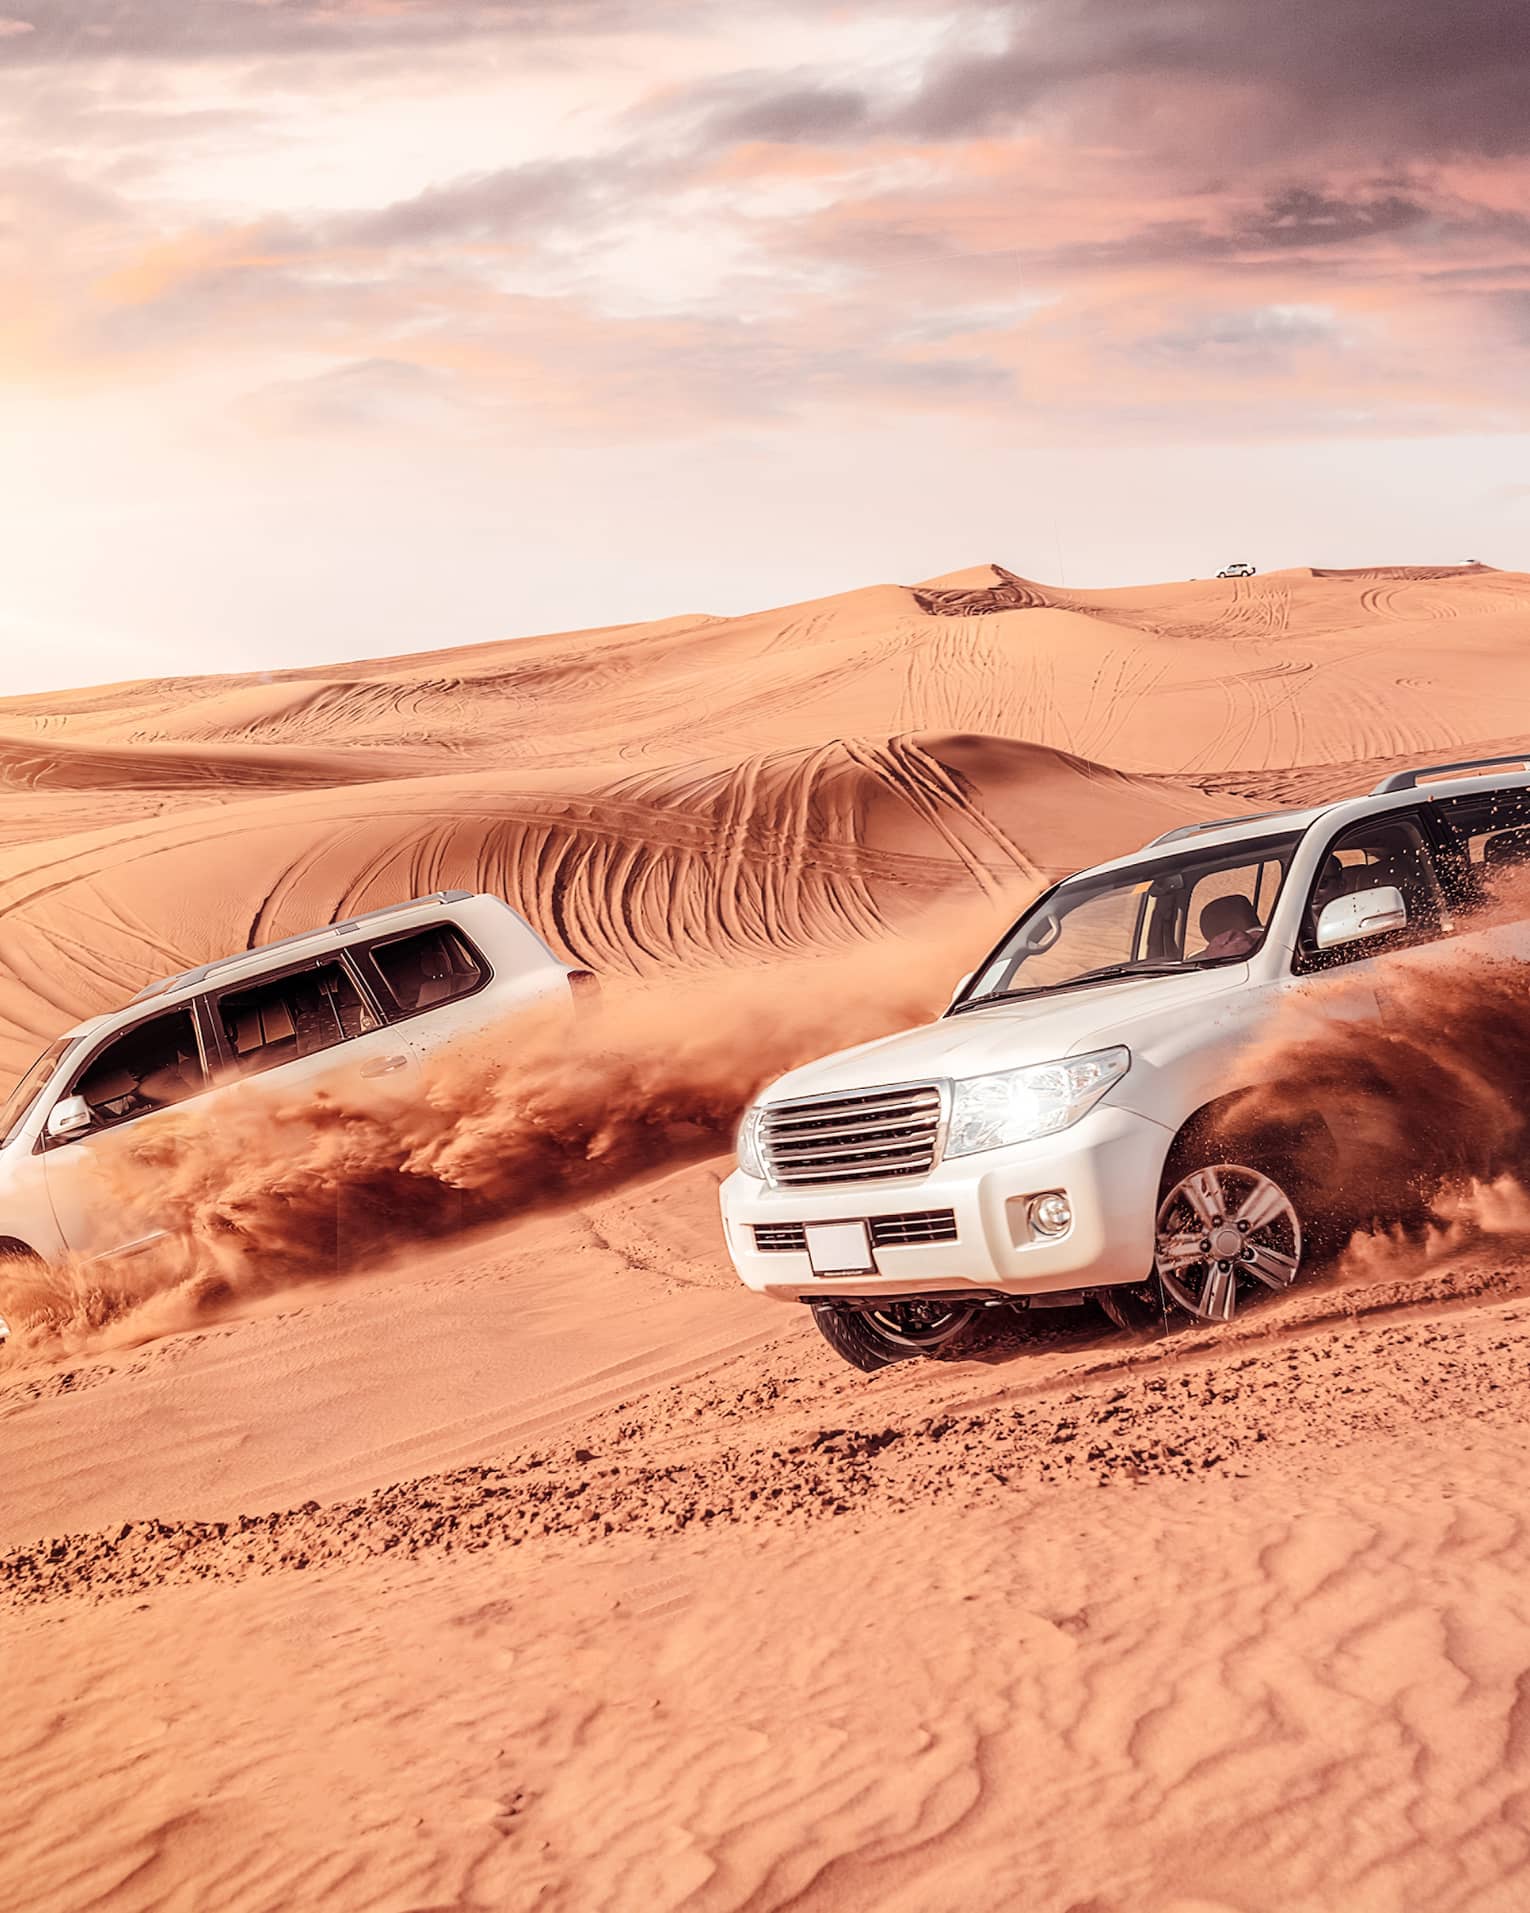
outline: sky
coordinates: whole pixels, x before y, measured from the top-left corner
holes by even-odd
[[[695,612],[735,612],[992,561],[1075,588],[1207,575],[1222,564],[1530,563],[1530,25],[1518,0],[1169,0],[754,0],[33,0],[0,0],[0,694],[128,677],[247,671]]]

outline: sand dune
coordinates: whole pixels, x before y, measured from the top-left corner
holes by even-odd
[[[737,619],[692,618],[236,679],[179,679],[0,702],[0,778],[27,791],[0,830],[0,1068],[15,1070],[53,1029],[165,969],[443,883],[501,891],[568,955],[601,969],[642,970],[850,940],[927,908],[943,891],[1076,866],[1185,820],[1263,801],[1242,785],[1475,745],[1530,723],[1530,665],[1520,641],[1530,578],[1492,571],[1404,568],[1066,593],[985,566],[913,589],[885,585]],[[976,591],[1007,602],[955,615],[950,601]],[[41,807],[68,794],[51,836]]]
[[[1522,1900],[1530,1557],[1521,1488],[1530,1265],[1522,1207],[1501,1191],[1430,1253],[1384,1240],[1233,1332],[1138,1344],[1073,1310],[1012,1325],[967,1359],[855,1376],[794,1312],[744,1295],[727,1271],[715,1221],[716,1141],[759,1072],[935,1003],[1015,895],[1187,821],[1362,790],[1402,763],[1530,744],[1530,577],[1478,567],[1379,566],[1084,592],[985,565],[734,618],[703,615],[272,673],[165,679],[0,701],[0,1076],[66,1025],[180,966],[445,884],[498,891],[563,951],[662,1011],[647,1047],[612,1045],[532,1151],[496,1099],[438,1096],[417,1143],[500,1193],[541,1176],[536,1208],[465,1241],[410,1244],[341,1279],[275,1240],[255,1279],[142,1297],[101,1332],[34,1338],[0,1370],[0,1774],[12,1827],[0,1850],[0,1905],[933,1909],[1021,1903],[1051,1913],[1512,1907]],[[1502,1044],[1460,1093],[1486,1135],[1513,1046]],[[260,1183],[256,1130],[227,1137],[219,1188]]]

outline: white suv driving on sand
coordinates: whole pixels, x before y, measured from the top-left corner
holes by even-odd
[[[960,987],[941,1020],[800,1067],[771,1086],[745,1115],[721,1205],[729,1252],[745,1284],[767,1295],[810,1304],[827,1340],[862,1369],[946,1346],[980,1308],[1099,1300],[1115,1321],[1137,1320],[1148,1306],[1226,1322],[1246,1298],[1291,1284],[1309,1253],[1320,1206],[1303,1167],[1335,1136],[1266,1139],[1253,1160],[1228,1138],[1228,1123],[1261,1082],[1257,1041],[1294,990],[1321,1016],[1386,1018],[1386,971],[1451,951],[1530,956],[1530,923],[1472,930],[1471,905],[1487,896],[1495,867],[1530,861],[1530,760],[1491,759],[1393,774],[1363,798],[1173,830],[1132,856],[1073,875],[1040,897]],[[1342,967],[1356,988],[1313,991],[1311,980]]]
[[[355,1075],[367,1090],[408,1095],[425,1055],[452,1039],[548,995],[580,988],[589,976],[562,963],[510,906],[490,895],[443,891],[212,962],[147,987],[124,1009],[92,1020],[60,1036],[35,1062],[0,1109],[0,1258],[54,1261],[65,1255],[94,1260],[140,1253],[165,1235],[130,1221],[110,1196],[112,1163],[164,1111],[274,1070],[284,1089]]]

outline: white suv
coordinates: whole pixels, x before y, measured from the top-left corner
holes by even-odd
[[[1149,1307],[1225,1322],[1248,1297],[1289,1286],[1312,1251],[1322,1192],[1311,1186],[1313,1161],[1342,1162],[1343,1110],[1326,1132],[1239,1144],[1235,1120],[1260,1082],[1258,1039],[1292,991],[1306,991],[1316,1014],[1385,1020],[1387,971],[1466,952],[1530,956],[1530,922],[1513,921],[1474,931],[1471,905],[1487,897],[1496,868],[1530,861],[1530,759],[1490,759],[1394,774],[1363,798],[1173,830],[1132,856],[1070,876],[1038,899],[958,989],[941,1020],[816,1061],[779,1079],[744,1116],[736,1170],[722,1186],[722,1213],[730,1255],[745,1284],[767,1295],[810,1304],[827,1340],[862,1369],[946,1346],[982,1307],[1100,1301],[1115,1321],[1140,1320]],[[1343,966],[1358,988],[1311,991],[1311,980]]]
[[[543,997],[595,987],[593,976],[562,963],[510,906],[491,895],[444,891],[221,959],[148,986],[124,1008],[62,1034],[35,1062],[0,1109],[0,1260],[53,1261],[67,1254],[89,1261],[138,1254],[166,1235],[128,1218],[111,1198],[113,1164],[166,1110],[275,1070],[284,1089],[355,1076],[369,1094],[407,1097],[416,1092],[423,1056],[456,1037]]]

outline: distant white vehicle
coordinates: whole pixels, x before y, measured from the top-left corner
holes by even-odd
[[[802,1066],[766,1089],[741,1124],[736,1171],[721,1188],[728,1251],[744,1284],[771,1297],[810,1305],[820,1331],[842,1357],[864,1370],[946,1347],[981,1309],[1096,1301],[1121,1324],[1162,1310],[1205,1322],[1225,1322],[1260,1292],[1284,1290],[1310,1262],[1313,1235],[1328,1225],[1347,1131],[1343,1106],[1316,1115],[1314,1128],[1249,1135],[1242,1121],[1262,1089],[1258,1042],[1296,991],[1312,1016],[1367,1019],[1383,1038],[1391,1015],[1386,980],[1441,959],[1530,957],[1528,914],[1477,930],[1469,906],[1490,894],[1495,867],[1530,864],[1530,764],[1523,756],[1392,774],[1367,795],[1323,806],[1174,829],[1131,856],[1073,875],[1039,897],[958,989],[942,1019]],[[1308,982],[1342,969],[1348,992],[1308,992]]]
[[[1251,577],[1256,575],[1256,569],[1250,564],[1243,562],[1235,562],[1218,571],[1217,578],[1222,579],[1231,579]]]
[[[269,1074],[286,1090],[345,1081],[389,1100],[416,1094],[423,1060],[444,1043],[537,1001],[597,987],[591,974],[562,963],[527,923],[499,898],[446,890],[223,958],[150,985],[123,1008],[62,1034],[35,1062],[0,1109],[0,1260],[50,1262],[66,1254],[88,1261],[134,1255],[167,1235],[125,1215],[110,1196],[112,1166],[167,1113],[194,1099],[212,1115],[219,1095],[242,1082]]]

